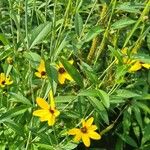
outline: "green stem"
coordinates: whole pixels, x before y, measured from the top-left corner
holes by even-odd
[[[28,51],[29,45],[28,32],[28,0],[25,0],[25,32],[26,36],[27,46],[26,45]]]
[[[110,5],[112,5],[112,9],[110,17],[108,22],[107,27],[103,36],[103,38],[101,42],[100,46],[97,52],[96,57],[94,64],[96,64],[97,61],[105,46],[107,37],[108,37],[109,29],[111,24],[112,16],[113,16],[116,5],[116,1],[118,0],[112,0]]]
[[[139,25],[142,21],[144,16],[148,14],[150,7],[150,0],[148,0],[148,2],[145,7],[140,17],[136,23],[133,27],[131,31],[127,37],[124,43],[123,47],[127,47],[126,46],[128,43],[131,37],[134,33],[136,29],[137,29]]]

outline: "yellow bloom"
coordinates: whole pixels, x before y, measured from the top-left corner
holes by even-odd
[[[144,63],[146,64],[141,64],[144,68],[149,69],[150,69],[150,64]]]
[[[73,81],[72,77],[71,77],[65,69],[63,65],[59,62],[58,66],[57,64],[58,76],[58,80],[60,84],[64,84],[66,79],[67,79],[71,81]],[[71,64],[73,64],[73,60],[72,60],[68,62]]]
[[[122,49],[121,51],[123,55],[123,63],[127,65],[129,65],[129,70],[127,71],[131,72],[135,72],[139,70],[143,67],[147,69],[150,69],[150,64],[143,63],[138,60],[136,60],[129,58],[129,56],[127,54],[127,48]],[[131,54],[135,54],[138,52],[134,50],[134,52],[132,49]],[[118,63],[118,60],[115,62]]]
[[[139,62],[141,61],[136,61],[132,64],[130,64],[131,66],[128,71],[130,72],[134,72],[140,70],[142,67],[141,63]]]
[[[101,139],[101,135],[94,131],[98,128],[97,127],[96,125],[92,125],[92,124],[94,120],[94,118],[92,117],[90,118],[86,121],[83,119],[81,120],[82,124],[82,128],[78,129],[80,128],[74,128],[70,130],[69,130],[68,134],[71,135],[75,135],[74,141],[77,142],[79,142],[82,138],[82,140],[86,147],[89,147],[90,145],[90,138],[96,140],[97,140]]]
[[[48,125],[51,126],[53,126],[55,123],[56,117],[58,117],[60,113],[57,109],[56,109],[54,100],[53,95],[51,90],[50,93],[50,105],[42,98],[37,97],[36,102],[36,103],[42,108],[33,112],[33,115],[36,116],[40,117],[40,121],[42,122],[44,121],[48,121]]]
[[[45,79],[47,77],[45,68],[45,64],[44,60],[41,60],[40,64],[37,70],[39,72],[35,72],[35,74],[37,77]]]
[[[4,73],[0,73],[0,86],[2,87],[6,87],[4,86],[9,85],[13,83],[13,81],[11,81],[10,76],[7,77]]]

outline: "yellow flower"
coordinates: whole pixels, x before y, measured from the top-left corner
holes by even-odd
[[[37,77],[45,79],[47,77],[45,68],[45,64],[44,60],[41,60],[41,61],[37,70],[39,72],[35,72],[35,74]]]
[[[66,79],[71,80],[69,81],[73,81],[72,77],[71,77],[65,69],[63,65],[59,62],[58,66],[57,64],[58,76],[58,80],[60,84],[64,84]],[[71,63],[69,64],[73,64],[73,60],[67,62]]]
[[[79,142],[82,138],[82,140],[86,147],[89,147],[90,145],[90,138],[96,140],[97,140],[101,139],[101,135],[94,131],[98,128],[97,127],[96,125],[92,125],[92,124],[94,120],[94,118],[92,117],[90,118],[86,121],[83,119],[81,120],[82,124],[82,128],[78,129],[80,128],[74,128],[70,130],[69,130],[68,134],[71,135],[75,135],[74,141],[77,142]]]
[[[139,70],[143,67],[147,69],[150,69],[150,64],[144,63],[140,62],[142,61],[132,59],[128,57],[130,56],[127,55],[127,50],[129,49],[125,48],[121,50],[121,51],[123,55],[123,63],[127,65],[129,65],[129,67],[128,71],[131,72],[135,72]],[[134,52],[132,49],[131,53],[132,54],[130,55],[135,54],[138,52],[134,50]],[[115,62],[118,63],[118,60]]]
[[[143,67],[147,69],[150,69],[150,64],[144,63],[146,64],[142,64]]]
[[[11,81],[10,76],[6,76],[4,73],[0,73],[0,86],[2,87],[6,87],[4,86],[9,85],[13,83],[13,81]]]
[[[140,70],[142,67],[141,63],[139,62],[141,61],[134,61],[133,65],[132,63],[130,64],[131,66],[128,71],[130,72],[134,72]]]
[[[50,93],[50,106],[43,98],[37,97],[36,102],[36,103],[42,108],[33,112],[33,115],[36,116],[40,117],[40,121],[42,122],[44,121],[48,121],[48,125],[51,126],[53,126],[55,123],[56,117],[58,117],[60,113],[57,109],[56,109],[54,100],[53,95],[51,90]]]

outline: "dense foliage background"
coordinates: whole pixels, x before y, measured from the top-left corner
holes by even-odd
[[[103,139],[91,142],[90,150],[150,150],[150,70],[150,22],[149,18],[150,0],[0,0],[0,73],[4,73],[12,79],[13,83],[4,87],[1,78],[0,83],[0,149],[19,150],[43,150],[47,149],[52,150],[77,150],[86,149],[82,142],[78,143],[74,143],[71,136],[66,133],[69,129],[79,125],[81,119],[84,118],[94,117],[94,122],[98,127],[98,131],[101,135]],[[32,112],[37,109],[36,101],[36,97],[41,97],[47,99],[50,88],[53,91],[57,107],[60,111],[60,115],[53,127],[48,126],[47,122],[40,122],[38,117],[33,116]],[[55,65],[61,62],[74,81],[73,82],[67,81],[63,84],[58,83],[58,71]],[[34,75],[42,58],[45,62],[46,71],[48,79],[41,79]],[[73,66],[67,61],[74,60]]]

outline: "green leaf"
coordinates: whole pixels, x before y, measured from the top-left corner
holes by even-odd
[[[75,18],[74,25],[75,23],[75,30],[78,36],[80,36],[80,35],[82,31],[83,25],[83,21],[81,15],[78,13],[76,13]]]
[[[46,150],[54,150],[56,149],[52,146],[47,144],[41,143],[34,143],[41,148],[44,148]]]
[[[31,34],[31,38],[29,40],[29,49],[30,49],[36,45],[36,44],[41,43],[43,39],[45,39],[50,32],[51,30],[51,23],[49,22],[42,24],[37,27],[33,30]]]
[[[131,91],[123,89],[120,89],[116,91],[118,97],[126,98],[139,97],[140,95]]]
[[[138,146],[136,142],[129,136],[127,135],[122,135],[118,133],[117,134],[123,141],[132,146],[137,148]]]
[[[141,62],[150,64],[150,56],[146,54],[142,53],[139,53],[135,55],[134,54],[133,59],[141,61]]]
[[[30,52],[32,51],[28,52],[24,52],[24,57],[31,61],[40,62],[41,58],[42,57],[38,54],[34,52]]]
[[[64,38],[63,39],[56,49],[54,49],[54,51],[52,53],[53,61],[55,61],[64,47],[67,45],[68,41],[67,40],[67,36]]]
[[[105,108],[102,103],[103,102],[100,102],[97,98],[93,97],[89,97],[89,100],[93,106],[97,111],[102,118],[106,124],[109,124],[108,114]]]
[[[59,96],[55,97],[56,104],[57,103],[68,103],[76,99],[78,97],[70,95],[68,96],[69,95],[65,96]]]
[[[46,72],[51,83],[52,83],[53,79],[57,84],[58,80],[58,72],[56,68],[52,65],[50,65],[49,61],[46,61],[46,66],[45,64],[46,69]]]
[[[144,129],[143,133],[142,144],[143,144],[148,141],[150,141],[150,124],[148,124]]]
[[[11,94],[11,99],[10,100],[14,102],[17,102],[25,104],[31,106],[32,105],[30,101],[30,100],[25,97],[20,93],[17,94],[12,92],[9,92],[10,96]]]
[[[110,26],[112,27],[110,28],[115,29],[120,29],[128,26],[135,23],[136,21],[129,18],[124,18],[119,20],[118,20]]]
[[[136,105],[140,108],[145,112],[149,113],[150,115],[150,110],[148,106],[145,104],[144,103],[135,101],[134,104],[135,105]]]
[[[8,40],[4,34],[0,34],[0,41],[5,45],[9,45],[9,41]]]
[[[89,96],[95,97],[99,97],[102,102],[106,108],[109,108],[110,107],[110,103],[108,94],[102,90],[90,89],[86,90],[84,90],[79,93],[78,96],[86,96],[91,97]]]
[[[68,143],[64,145],[63,145],[60,147],[64,150],[71,150],[75,149],[78,145],[74,143],[70,143],[72,142]]]
[[[13,130],[19,135],[23,137],[24,136],[23,127],[22,125],[16,123],[12,120],[9,120],[5,121],[5,124],[10,128]]]
[[[19,106],[11,109],[7,111],[7,112],[0,116],[0,123],[1,123],[8,120],[9,119],[15,116],[22,114],[26,111],[27,111],[27,110],[29,107],[22,105],[23,106]]]
[[[90,30],[83,39],[85,39],[82,41],[87,42],[88,42],[98,35],[105,30],[103,29],[99,26],[96,26],[90,29]]]
[[[119,10],[132,13],[140,13],[140,9],[143,8],[142,4],[140,3],[132,2],[134,3],[130,2],[124,2],[122,3],[117,5],[116,8],[118,10]]]
[[[135,117],[137,121],[141,128],[142,130],[143,127],[142,118],[140,109],[135,105],[133,105],[133,108],[132,106],[135,116]]]
[[[150,49],[150,33],[148,33],[147,36],[147,44],[149,51]]]
[[[61,58],[60,60],[63,65],[67,71],[71,76],[74,80],[75,82],[76,80],[76,82],[79,86],[83,87],[83,81],[82,77],[75,67],[72,65],[66,60]]]

